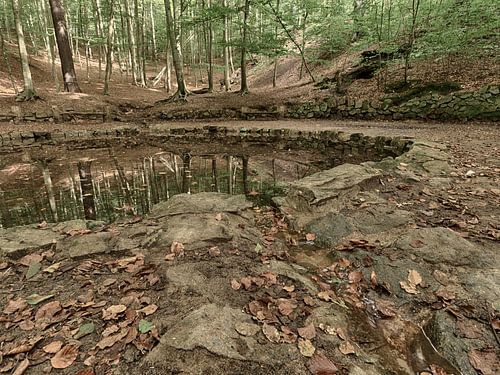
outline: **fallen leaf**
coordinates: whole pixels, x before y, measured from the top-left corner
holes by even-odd
[[[500,370],[496,353],[492,350],[482,351],[475,349],[473,349],[468,352],[468,357],[469,361],[474,368],[479,371],[484,375],[493,375]]]
[[[153,323],[147,320],[143,319],[139,321],[139,332],[143,333],[147,333],[151,331],[153,327]]]
[[[53,368],[59,369],[63,369],[69,367],[76,359],[78,355],[78,348],[73,345],[66,345],[59,351],[55,355],[50,361]]]
[[[376,271],[372,271],[370,277],[370,281],[373,288],[375,288],[378,284],[377,276],[375,272]]]
[[[43,272],[49,273],[53,273],[59,269],[61,265],[61,262],[57,262],[48,267],[43,270]]]
[[[30,364],[29,360],[26,357],[18,366],[12,374],[13,375],[22,375],[28,368]]]
[[[460,319],[462,320],[458,320],[456,324],[458,329],[463,336],[469,339],[476,339],[480,338],[484,335],[484,331],[480,323],[467,319]]]
[[[155,304],[151,304],[137,311],[143,313],[147,316],[151,315],[157,311],[158,310],[158,306]]]
[[[305,296],[303,299],[304,303],[308,306],[312,306],[311,307],[316,305],[316,303],[314,299],[310,296]]]
[[[217,221],[221,221],[222,219],[222,213],[217,213],[215,216],[215,220]]]
[[[339,349],[340,352],[345,355],[352,354],[356,353],[354,346],[348,341],[345,341],[340,344]]]
[[[297,334],[293,332],[290,328],[286,326],[282,326],[281,328],[282,334],[281,340],[285,343],[294,344],[297,340]]]
[[[348,277],[349,283],[358,283],[362,280],[363,276],[362,272],[360,271],[353,271],[349,273]]]
[[[42,267],[41,263],[37,262],[30,264],[25,276],[27,280],[33,277],[40,271]]]
[[[311,341],[306,339],[299,339],[298,342],[298,347],[301,354],[306,357],[312,357],[314,354],[316,350]]]
[[[277,304],[279,312],[283,315],[288,316],[293,312],[296,307],[297,309],[297,304],[295,300],[287,299],[279,299]]]
[[[311,242],[316,240],[316,234],[314,233],[307,233],[306,236],[305,235],[307,241],[311,241]]]
[[[60,341],[54,341],[49,344],[46,345],[42,348],[44,352],[50,354],[54,354],[58,352],[62,347],[63,343]]]
[[[393,317],[397,315],[396,310],[394,306],[390,301],[384,300],[376,300],[375,305],[380,314],[385,317]]]
[[[255,249],[254,247],[254,251],[258,254],[261,254],[263,251],[263,246],[260,244],[256,244]]]
[[[241,322],[242,323],[238,323],[235,325],[235,329],[240,335],[247,336],[253,336],[257,334],[260,330],[259,326],[256,324]]]
[[[275,273],[271,272],[266,272],[260,275],[266,280],[266,285],[269,286],[275,285],[277,282],[277,276]]]
[[[103,320],[113,320],[117,319],[118,315],[119,315],[124,312],[127,308],[125,305],[113,305],[108,308],[102,310],[103,312],[102,316]]]
[[[33,263],[40,263],[43,259],[43,258],[40,254],[32,253],[34,254],[29,254],[21,258],[18,262],[20,264],[24,266],[28,267]]]
[[[435,292],[436,296],[441,298],[444,300],[448,301],[452,300],[456,298],[456,293],[451,290],[445,287],[441,287]]]
[[[174,253],[169,253],[171,254],[167,254],[164,259],[167,261],[173,261],[175,258],[176,254]]]
[[[112,325],[107,327],[106,327],[102,333],[102,336],[105,337],[109,336],[114,333],[118,332],[120,328],[115,324]]]
[[[412,285],[417,286],[422,283],[422,278],[420,274],[415,270],[410,270],[408,273],[408,280]]]
[[[325,290],[327,291],[322,291],[317,294],[317,297],[324,301],[328,301],[327,302],[333,301],[333,298],[331,294],[331,291]]]
[[[252,284],[252,278],[247,276],[240,279],[240,283],[244,286],[245,290],[249,290],[251,288]]]
[[[116,284],[117,279],[113,278],[108,278],[104,280],[101,284],[103,287],[107,287],[113,285],[115,282]]]
[[[27,297],[26,302],[30,305],[36,305],[49,299],[55,296],[53,294],[49,295],[41,296],[35,293]]]
[[[77,340],[85,336],[94,332],[95,330],[95,326],[93,322],[88,322],[90,323],[86,323],[80,326],[78,332],[75,334],[74,338]]]
[[[324,332],[330,335],[337,335],[337,330],[333,327],[329,325],[321,323],[320,322],[319,327],[319,328]]]
[[[62,310],[62,307],[59,301],[54,301],[47,303],[39,308],[35,315],[35,319],[37,322],[42,321],[51,321],[56,314]]]
[[[19,311],[23,311],[27,306],[27,301],[21,298],[19,298],[14,300],[9,300],[7,304],[4,308],[3,313],[9,315]]]
[[[20,323],[19,324],[19,328],[24,331],[29,331],[34,329],[35,328],[35,324],[33,321],[29,320],[25,320]]]
[[[209,248],[208,252],[211,257],[217,257],[221,255],[221,252],[218,246],[214,246]]]
[[[290,293],[294,291],[295,290],[295,286],[294,285],[290,285],[288,286],[284,286],[283,289],[288,292]]]
[[[305,339],[311,340],[315,338],[316,336],[316,332],[315,327],[313,323],[310,324],[304,327],[300,328],[297,329],[299,336]]]
[[[231,282],[231,288],[234,290],[239,290],[241,287],[241,283],[239,283],[236,279],[232,279]]]
[[[100,340],[96,345],[98,348],[103,349],[107,348],[112,346],[127,336],[128,332],[128,329],[121,329],[123,330],[114,335],[107,336]]]
[[[415,285],[412,284],[405,281],[400,281],[400,285],[403,290],[410,294],[418,294],[418,292]]]
[[[278,343],[280,339],[280,334],[278,330],[274,326],[264,323],[262,329],[262,331],[266,338],[270,341],[274,343]]]
[[[310,360],[308,361],[307,366],[312,375],[332,375],[336,374],[339,370],[335,364],[328,358],[324,354],[320,353],[316,353],[316,354],[312,356]]]
[[[172,244],[170,249],[171,253],[172,253],[176,255],[182,255],[184,254],[184,250],[185,248],[183,244],[179,242],[174,241]]]

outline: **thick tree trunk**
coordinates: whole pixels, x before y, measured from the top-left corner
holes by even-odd
[[[167,24],[167,28],[172,54],[172,58],[175,72],[176,76],[177,86],[177,92],[174,96],[184,99],[189,93],[186,87],[183,70],[183,62],[181,45],[180,40],[180,34],[178,29],[175,24],[173,14],[174,14],[175,0],[165,0],[166,18]]]
[[[16,100],[21,101],[26,101],[31,100],[39,98],[38,97],[34,89],[33,84],[31,73],[29,65],[28,54],[25,42],[24,34],[21,19],[19,0],[12,0],[12,6],[17,36],[19,53],[21,61],[24,85],[24,91],[17,95]]]
[[[244,9],[243,26],[243,30],[241,52],[241,61],[240,65],[241,69],[241,79],[240,94],[244,95],[248,93],[247,77],[246,58],[247,39],[248,29],[248,20],[250,9],[250,0],[245,0]]]
[[[65,91],[76,93],[82,92],[81,91],[78,85],[74,65],[65,18],[64,10],[62,7],[60,0],[49,0],[56,37],[61,65]]]

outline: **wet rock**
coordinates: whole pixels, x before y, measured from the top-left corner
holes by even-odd
[[[193,195],[182,194],[176,196],[170,200],[155,206],[150,216],[158,219],[161,230],[150,235],[143,240],[149,246],[156,246],[169,247],[171,243],[175,241],[183,244],[186,250],[195,250],[215,244],[219,245],[230,242],[237,246],[252,248],[260,241],[260,232],[254,227],[253,220],[252,204],[246,200],[244,196],[233,196],[225,194],[211,193],[201,193]]]
[[[455,319],[449,315],[446,311],[437,311],[433,317],[424,328],[426,334],[439,353],[456,367],[465,375],[474,375],[478,373],[472,368],[469,362],[467,353],[471,347],[466,341],[458,338],[455,327]]]
[[[396,209],[392,209],[389,207],[376,206],[362,211],[358,211],[353,217],[354,224],[359,231],[364,234],[373,234],[385,231],[409,224],[413,222],[412,214],[408,211]]]
[[[56,233],[49,229],[39,229],[34,226],[24,226],[5,229],[0,229],[0,256],[5,256],[17,259],[31,252],[43,249],[47,249],[54,245],[59,240],[64,237],[60,234]]]
[[[162,353],[168,351],[168,347],[185,350],[193,350],[197,348],[203,348],[222,357],[240,360],[248,360],[268,364],[284,364],[299,357],[298,350],[292,345],[281,344],[277,345],[267,342],[263,345],[258,344],[254,338],[240,335],[235,328],[245,324],[252,324],[250,317],[239,309],[232,308],[215,304],[206,304],[190,313],[166,331],[162,337],[159,345],[148,355],[147,361],[153,363],[161,361]],[[273,350],[269,350],[268,345],[273,345]]]
[[[347,220],[344,215],[340,214],[330,213],[323,217],[314,220],[306,226],[305,231],[315,233],[316,237],[315,243],[321,246],[335,246],[345,237],[352,233],[353,229],[352,225]]]
[[[412,254],[432,264],[441,264],[443,263],[455,266],[460,266],[481,267],[487,265],[487,260],[482,251],[477,247],[454,232],[446,228],[438,227],[436,228],[428,228],[414,229],[409,231],[400,238],[396,243],[396,247],[406,253]]]
[[[329,200],[336,199],[347,194],[359,191],[361,185],[368,183],[377,178],[381,177],[381,171],[364,164],[359,165],[347,164],[343,164],[335,168],[319,172],[292,183],[291,186],[292,193],[303,198],[309,205],[317,205]]]
[[[56,250],[59,255],[66,256],[75,259],[83,258],[98,254],[108,253],[112,251],[117,251],[110,245],[110,241],[113,236],[110,232],[100,232],[98,233],[93,233],[77,236],[67,238],[57,243]]]
[[[206,192],[191,195],[185,194],[176,195],[169,200],[158,204],[154,206],[149,216],[154,218],[184,214],[219,213],[225,212],[230,213],[239,213],[245,210],[252,208],[253,204],[245,199],[245,195],[232,195],[217,193]]]

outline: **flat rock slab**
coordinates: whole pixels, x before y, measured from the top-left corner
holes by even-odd
[[[147,356],[147,361],[153,363],[160,361],[163,357],[162,352],[168,351],[168,347],[184,350],[193,350],[199,348],[203,348],[214,354],[227,358],[239,360],[246,360],[268,364],[284,364],[300,356],[296,347],[292,345],[276,345],[266,341],[260,345],[252,335],[258,334],[254,331],[238,333],[238,328],[241,332],[242,327],[254,327],[250,316],[237,309],[210,303],[202,306],[190,313],[166,331],[162,337],[159,345]]]
[[[245,195],[233,195],[211,192],[192,194],[181,194],[173,196],[170,200],[158,204],[154,206],[149,216],[153,218],[185,214],[220,213],[218,212],[237,213],[252,208],[252,203],[246,200]]]
[[[321,246],[335,246],[347,236],[353,232],[354,228],[344,215],[335,213],[330,213],[325,216],[313,220],[305,227],[305,231],[315,233],[316,237],[315,243]]]
[[[0,229],[0,256],[5,256],[13,258],[19,258],[29,253],[30,252],[48,248],[64,237],[64,236],[49,229],[40,229],[30,226],[24,226],[5,229]]]
[[[342,164],[340,166],[313,174],[295,182],[290,185],[291,189],[305,198],[310,205],[317,205],[329,200],[337,198],[341,195],[354,189],[360,185],[374,179],[382,176],[380,171],[367,165]]]
[[[439,227],[435,228],[423,228],[410,230],[399,239],[395,244],[397,248],[433,264],[440,264],[442,263],[454,266],[467,266],[476,268],[484,266],[488,264],[486,257],[480,249],[454,232],[446,228]]]
[[[97,233],[93,233],[77,236],[67,238],[58,242],[56,248],[58,255],[66,255],[72,258],[76,259],[88,257],[94,255],[108,253],[115,249],[111,246],[110,241],[114,236],[108,232],[99,232]]]
[[[158,219],[162,231],[150,236],[155,238],[149,242],[156,246],[169,247],[174,241],[182,243],[186,250],[194,250],[208,246],[219,245],[231,242],[235,246],[247,246],[252,247],[261,242],[261,234],[255,227],[253,219],[252,203],[246,200],[245,196],[234,196],[216,193],[202,193],[194,195],[181,194],[176,196],[169,201],[155,206],[150,216]]]
[[[391,209],[390,207],[376,206],[357,212],[353,217],[353,221],[356,228],[363,234],[374,234],[386,231],[409,224],[413,222],[412,214],[408,211],[397,209]]]

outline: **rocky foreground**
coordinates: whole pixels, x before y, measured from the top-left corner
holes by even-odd
[[[0,372],[23,374],[59,373],[66,374],[368,374],[498,374],[498,331],[500,310],[498,232],[490,217],[473,216],[468,212],[451,215],[460,204],[450,193],[455,179],[473,177],[460,175],[450,166],[447,149],[435,143],[415,142],[410,151],[400,157],[355,165],[347,164],[306,177],[291,184],[285,197],[275,197],[277,210],[254,207],[245,197],[211,193],[179,195],[155,207],[147,217],[135,217],[112,224],[77,221],[0,230],[1,338]],[[496,200],[499,192],[495,186],[480,183],[484,200]]]

